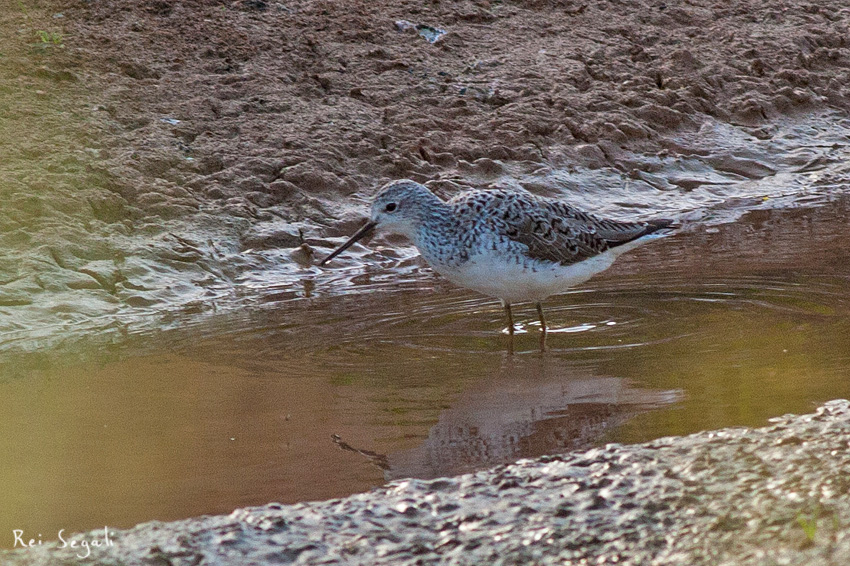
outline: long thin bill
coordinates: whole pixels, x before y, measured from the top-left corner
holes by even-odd
[[[376,226],[376,222],[369,221],[363,226],[343,244],[322,260],[318,265],[323,266],[341,253],[346,250],[359,240],[372,232]]]

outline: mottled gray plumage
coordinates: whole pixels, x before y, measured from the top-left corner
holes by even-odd
[[[466,223],[473,231],[483,230],[497,234],[526,247],[525,255],[533,259],[568,265],[587,259],[619,245],[627,243],[671,225],[670,220],[659,220],[647,222],[625,222],[603,219],[577,209],[560,200],[539,197],[530,193],[496,189],[486,191],[476,190],[465,192],[450,200],[448,204],[455,217],[459,219],[468,219]]]

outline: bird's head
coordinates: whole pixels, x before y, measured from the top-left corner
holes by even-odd
[[[359,240],[376,230],[386,231],[402,235],[412,239],[419,227],[430,211],[444,203],[426,187],[414,181],[405,179],[391,182],[383,187],[375,197],[372,204],[369,221],[355,233],[352,237],[324,259],[319,265],[324,265]]]

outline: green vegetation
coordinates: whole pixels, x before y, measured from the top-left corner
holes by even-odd
[[[817,531],[817,519],[813,516],[808,516],[801,513],[797,516],[797,521],[803,530],[807,538],[811,542],[813,542]]]
[[[817,504],[813,510],[806,512],[801,510],[797,516],[797,522],[802,529],[809,543],[814,543],[817,534],[819,530],[818,519],[832,519],[821,529],[821,540],[831,538],[834,540],[835,534],[841,530],[841,522],[837,513],[834,511]]]
[[[63,39],[63,34],[60,32],[51,32],[44,30],[36,30],[36,35],[39,39],[42,46],[64,48]]]

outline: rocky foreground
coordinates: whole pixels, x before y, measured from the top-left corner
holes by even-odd
[[[846,565],[850,551],[850,401],[838,400],[827,403],[811,415],[779,417],[762,429],[737,428],[662,439],[640,445],[609,445],[605,448],[526,461],[470,475],[426,481],[414,480],[396,482],[371,492],[337,500],[284,506],[277,504],[237,510],[227,516],[197,518],[170,523],[151,522],[111,534],[110,544],[94,548],[70,547],[70,540],[104,541],[103,530],[69,537],[65,549],[60,542],[3,554],[3,564],[78,564],[90,549],[84,563],[133,565],[262,564],[623,564]]]

